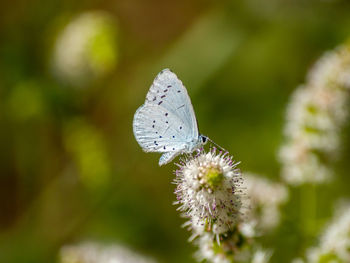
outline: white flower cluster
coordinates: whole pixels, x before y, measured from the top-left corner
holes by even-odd
[[[53,62],[54,73],[63,81],[71,84],[78,85],[87,83],[95,77],[98,77],[110,71],[115,66],[117,57],[116,42],[116,33],[115,26],[110,16],[102,12],[94,12],[82,13],[70,22],[58,36],[54,47]]]
[[[240,248],[238,244],[242,241],[243,236],[238,231],[234,231],[229,238],[219,244],[217,242],[213,242],[212,237],[209,233],[207,233],[199,237],[196,241],[199,249],[195,255],[197,259],[201,262],[204,260],[214,263],[225,263],[240,262],[263,263],[267,263],[269,260],[272,254],[270,251],[261,249],[261,248],[256,249],[252,249],[249,245],[244,245]]]
[[[335,216],[326,229],[320,239],[319,246],[311,249],[308,252],[308,258],[307,262],[313,263],[328,262],[350,262],[350,203],[346,204],[348,205],[344,205],[336,211]]]
[[[288,191],[286,187],[279,183],[274,183],[264,178],[248,173],[244,173],[244,184],[246,191],[247,198],[243,199],[243,207],[246,208],[244,225],[243,229],[246,235],[256,234],[252,231],[264,232],[272,229],[277,226],[280,220],[280,216],[279,207],[288,200]],[[245,229],[249,231],[248,233]]]
[[[60,263],[155,263],[156,261],[152,259],[139,255],[127,248],[119,245],[109,245],[107,246],[99,244],[88,242],[90,243],[84,243],[77,245],[68,245],[61,248],[60,255]]]
[[[350,77],[350,50],[349,46],[341,46],[334,51],[326,53],[316,64],[311,71],[305,85],[298,88],[293,94],[287,110],[285,131],[286,141],[280,150],[279,157],[282,164],[282,175],[287,182],[294,185],[298,185],[304,183],[321,183],[327,181],[331,176],[331,170],[329,166],[338,153],[340,142],[340,131],[345,121],[347,114],[345,108],[349,99]]]
[[[236,169],[237,163],[234,162],[231,157],[221,153],[216,155],[215,149],[207,153],[203,151],[196,157],[185,161],[183,165],[176,172],[175,182],[177,186],[175,192],[178,201],[174,203],[180,205],[178,210],[182,211],[184,216],[190,219],[191,226],[195,235],[199,235],[208,228],[216,235],[222,234],[233,228],[239,219],[240,215],[242,188],[241,190],[242,179],[240,172]]]
[[[175,192],[177,199],[178,208],[182,213],[184,217],[190,219],[184,224],[193,232],[190,241],[194,240],[194,242],[199,248],[196,254],[196,258],[200,261],[204,260],[215,263],[246,262],[267,262],[269,257],[263,253],[258,252],[252,239],[254,235],[255,230],[243,222],[245,209],[242,208],[242,200],[246,198],[243,186],[243,179],[240,172],[236,167],[238,163],[234,162],[231,156],[221,153],[217,154],[215,148],[207,153],[202,149],[195,157],[190,157],[183,161],[176,173],[175,183],[177,186]]]

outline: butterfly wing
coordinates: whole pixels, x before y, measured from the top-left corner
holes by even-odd
[[[177,116],[181,122],[182,126],[177,126],[187,130],[182,130],[182,132],[186,133],[186,137],[188,140],[197,139],[199,134],[198,135],[198,130],[197,123],[193,107],[186,89],[181,81],[177,78],[176,74],[168,69],[164,69],[158,74],[153,83],[146,97],[146,104],[158,105]]]
[[[182,122],[174,115],[170,113],[166,116],[167,111],[161,107],[149,104],[144,104],[135,113],[133,125],[135,138],[145,152],[181,152],[185,147],[185,141],[184,143],[185,134],[175,128]]]
[[[172,159],[185,150],[187,145],[190,141],[198,139],[198,130],[193,108],[187,92],[181,81],[170,70],[166,69],[159,73],[155,79],[146,97],[145,104],[140,107],[136,112],[134,117],[133,126],[134,134],[136,139],[145,152],[165,152],[158,163],[161,165],[170,162]]]
[[[167,152],[163,154],[159,160],[159,166],[161,166],[168,163],[174,159],[177,155],[179,155],[180,152]]]

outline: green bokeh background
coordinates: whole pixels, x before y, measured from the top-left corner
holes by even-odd
[[[171,68],[186,85],[194,106],[201,131],[233,154],[242,171],[252,171],[277,181],[280,168],[276,158],[279,147],[283,139],[284,112],[291,92],[304,81],[308,70],[322,54],[347,40],[350,35],[350,2],[346,0],[247,0],[243,1],[183,0],[123,0],[41,1],[14,0],[0,3],[0,262],[55,262],[61,245],[87,240],[125,244],[162,262],[195,262],[192,256],[195,248],[185,240],[191,235],[180,226],[183,222],[172,203],[175,199],[172,183],[174,164],[158,167],[158,154],[144,154],[133,137],[132,122],[134,112],[143,103],[148,89],[157,73],[164,68]],[[315,243],[319,231],[332,214],[333,203],[340,198],[349,197],[349,165],[350,149],[347,137],[348,127],[345,132],[342,158],[336,165],[337,175],[331,184],[323,186],[306,186],[290,189],[291,201],[283,208],[281,225],[276,231],[258,239],[264,247],[272,248],[274,252],[271,262],[288,262],[296,256],[302,256],[306,248]],[[53,49],[57,36],[72,19],[87,11],[106,11],[113,21],[115,35],[98,40],[91,48],[108,61],[114,61],[114,66],[108,72],[80,85],[70,83],[54,75],[51,64]],[[99,49],[99,42],[115,40],[114,52]],[[103,34],[114,34],[109,29]]]

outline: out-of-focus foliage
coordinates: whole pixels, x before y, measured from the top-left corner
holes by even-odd
[[[172,205],[174,198],[171,171],[175,168],[173,163],[161,168],[157,166],[159,154],[144,154],[134,139],[131,125],[134,112],[143,103],[147,91],[157,73],[165,67],[171,68],[185,84],[191,97],[202,132],[227,149],[241,162],[239,169],[264,174],[272,180],[280,180],[280,169],[276,156],[283,137],[282,132],[286,104],[292,91],[305,80],[306,73],[313,63],[327,50],[332,49],[350,37],[350,2],[346,0],[332,0],[288,1],[284,0],[166,1],[159,0],[69,1],[16,0],[1,2],[0,8],[0,262],[55,262],[63,245],[89,239],[105,243],[122,243],[161,262],[195,262],[192,256],[194,249],[186,240],[189,236],[186,230],[179,227],[184,223]],[[340,197],[349,197],[349,165],[350,149],[347,128],[343,135],[342,156],[336,164],[336,175],[330,184],[315,186],[307,185],[290,189],[290,200],[282,209],[280,226],[274,231],[258,238],[262,245],[273,250],[271,262],[286,262],[304,255],[308,248],[316,245],[317,237],[332,214],[334,202]]]

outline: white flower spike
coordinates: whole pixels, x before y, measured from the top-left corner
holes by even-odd
[[[218,235],[228,231],[236,224],[239,219],[241,204],[242,186],[242,179],[240,171],[236,167],[238,164],[226,153],[221,152],[217,155],[215,147],[208,154],[203,150],[199,151],[198,156],[188,158],[181,164],[176,172],[175,184],[177,185],[175,192],[178,201],[174,203],[180,205],[178,210],[182,211],[185,217],[190,218],[191,222],[191,227],[194,231],[194,235],[198,235],[207,228],[210,228],[213,233]]]

